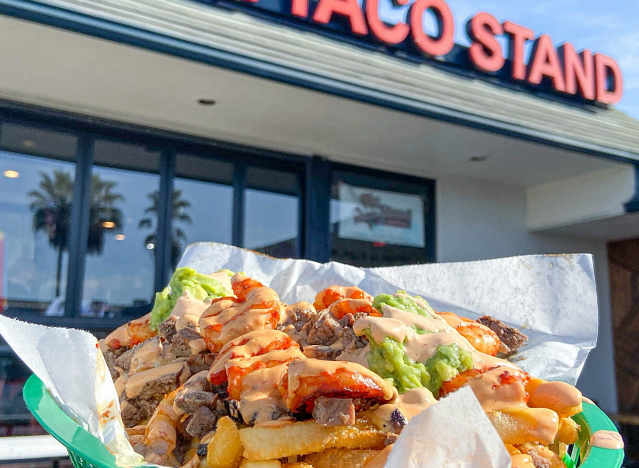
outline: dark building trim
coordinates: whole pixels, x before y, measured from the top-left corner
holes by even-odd
[[[160,171],[160,183],[158,201],[158,212],[157,229],[155,251],[155,277],[154,281],[155,291],[161,291],[167,284],[172,269],[171,262],[172,238],[172,224],[174,183],[176,159],[175,153],[170,150],[161,152]]]
[[[303,258],[323,263],[329,261],[331,256],[330,241],[330,209],[331,187],[331,164],[327,159],[317,156],[309,156],[306,161],[304,196],[303,198],[304,206],[303,215],[301,219],[304,233],[303,240]]]
[[[65,306],[65,315],[71,318],[80,317],[87,249],[92,183],[91,185],[94,146],[93,139],[87,135],[81,135],[78,140],[74,189],[71,211],[71,218],[69,238],[68,267],[67,284]]]

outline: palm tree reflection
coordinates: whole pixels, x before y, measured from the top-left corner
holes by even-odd
[[[40,178],[39,189],[30,191],[28,195],[31,199],[30,209],[33,213],[33,232],[43,231],[47,235],[49,243],[58,253],[56,272],[56,282],[55,297],[60,296],[61,277],[63,254],[69,248],[69,229],[71,221],[71,204],[73,196],[74,180],[71,173],[61,170],[55,170],[52,177],[44,172],[40,172]],[[117,182],[100,179],[99,175],[93,174],[92,179],[92,186],[89,213],[89,232],[87,244],[87,253],[100,255],[103,251],[106,232],[117,232],[121,230],[123,222],[123,214],[117,205],[124,200],[123,196],[115,191]]]
[[[186,243],[187,237],[183,230],[175,224],[179,222],[186,224],[192,224],[192,217],[185,211],[192,206],[190,202],[182,198],[183,190],[173,190],[172,221],[173,226],[171,234],[171,255],[170,257],[172,269],[175,269],[182,251],[182,244]],[[159,191],[157,190],[147,195],[151,202],[150,206],[146,208],[145,214],[150,215],[140,220],[138,225],[139,229],[153,229],[153,232],[145,238],[144,243],[147,247],[151,246],[155,246],[157,237],[157,221],[159,210]],[[157,249],[153,249],[154,255]]]

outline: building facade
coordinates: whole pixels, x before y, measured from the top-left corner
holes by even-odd
[[[636,165],[639,159],[639,123],[610,105],[620,98],[623,76],[613,60],[600,53],[576,53],[573,46],[556,49],[544,36],[481,13],[468,23],[474,45],[467,49],[451,43],[446,3],[421,1],[397,21],[386,19],[407,5],[327,1],[309,3],[302,0],[206,3],[183,0],[0,0],[0,259],[0,288],[5,314],[41,323],[86,328],[99,335],[149,310],[152,294],[164,286],[183,248],[190,242],[213,241],[233,244],[273,255],[371,266],[475,260],[526,254],[587,252],[594,254],[600,310],[599,343],[587,362],[579,387],[609,413],[618,411],[613,339],[613,319],[609,273],[608,243],[639,236]],[[26,372],[6,347],[2,348],[2,436],[34,432],[19,394]],[[513,47],[508,59],[495,46],[494,35],[507,35]],[[424,32],[422,15],[433,14],[440,32],[434,37]],[[518,56],[516,44],[537,38],[530,57]]]

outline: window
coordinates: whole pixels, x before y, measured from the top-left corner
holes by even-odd
[[[247,170],[247,187],[245,197],[244,226],[244,247],[276,257],[284,258],[289,257],[295,258],[299,256],[299,188],[300,184],[297,174],[281,171],[250,166]]]
[[[117,317],[136,318],[149,311],[154,292],[154,247],[157,229],[159,178],[159,152],[149,151],[144,147],[99,139],[95,144],[92,180],[86,265],[80,316],[87,317],[112,318]],[[113,166],[125,167],[138,170],[121,169]],[[103,167],[107,164],[113,167]]]
[[[188,244],[196,242],[209,241],[232,244],[233,192],[233,164],[212,159],[189,155],[177,155],[176,164],[176,177],[174,182],[173,209],[172,214],[173,228],[171,235],[171,266],[175,268],[184,249]]]
[[[167,267],[154,261],[159,229],[170,229],[171,269],[175,267],[186,246],[192,242],[209,241],[239,245],[279,257],[300,257],[300,175],[294,171],[303,167],[297,163],[282,165],[286,170],[269,169],[246,162],[248,151],[242,151],[237,160],[228,160],[233,154],[223,154],[226,159],[202,154],[176,154],[174,180],[161,180],[161,174],[170,174],[174,146],[143,134],[133,136],[154,146],[109,138],[116,133],[83,134],[83,145],[79,146],[78,137],[71,133],[12,121],[0,122],[0,312],[34,322],[86,328],[100,338],[125,321],[144,315],[150,309],[156,282],[161,282]],[[22,388],[30,372],[0,338],[0,436],[44,434],[43,430],[30,415],[22,399]],[[74,212],[74,216],[88,216],[88,240],[84,257],[80,247],[70,245],[70,237],[80,235],[81,223],[71,224],[73,196],[89,193],[85,213]],[[158,223],[160,187],[172,183],[171,225]],[[91,174],[91,187],[84,187],[76,177],[76,165],[79,173]],[[89,166],[78,149],[93,148],[93,164]],[[67,292],[75,291],[73,305],[65,304]],[[84,275],[72,275],[84,262]],[[69,251],[76,262],[69,266]],[[175,148],[185,143],[174,140]]]
[[[331,206],[331,235],[332,245],[331,258],[336,261],[363,267],[400,265],[405,264],[424,263],[434,261],[434,210],[432,192],[432,182],[424,180],[423,184],[395,180],[391,177],[378,177],[338,171],[333,175]]]
[[[65,296],[71,210],[74,187],[75,166],[73,162],[26,155],[4,150],[6,146],[15,150],[24,149],[32,153],[40,152],[53,153],[58,157],[73,160],[75,156],[75,137],[65,134],[55,134],[22,126],[4,124],[2,128],[0,159],[0,277],[5,277],[0,283],[0,297],[6,297],[6,313],[21,314],[26,318],[56,313]],[[47,152],[47,142],[55,142],[53,150]]]

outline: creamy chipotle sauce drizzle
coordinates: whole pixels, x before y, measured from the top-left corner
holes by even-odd
[[[471,353],[473,360],[473,368],[483,372],[466,383],[474,392],[486,413],[502,412],[523,415],[534,422],[531,432],[531,439],[549,444],[553,442],[558,429],[559,419],[557,413],[546,408],[529,408],[526,403],[528,397],[525,386],[525,373],[517,366],[508,361],[479,352],[443,318],[435,314],[427,317],[404,311],[388,305],[382,305],[382,317],[364,317],[354,323],[354,332],[359,335],[369,332],[374,340],[380,342],[386,337],[392,338],[403,344],[408,358],[416,362],[424,363],[436,354],[438,346],[455,344]],[[567,405],[580,404],[581,393],[573,387],[560,383],[541,390]],[[380,407],[373,415],[373,419],[379,421],[390,421],[390,416],[396,408],[403,412],[401,408],[388,404]],[[520,462],[522,467],[530,457],[525,455]],[[419,327],[424,332],[418,333],[411,326]],[[426,400],[423,406],[433,403]],[[409,413],[411,408],[405,408]]]
[[[398,395],[391,401],[378,407],[370,412],[371,420],[382,430],[392,431],[391,424],[393,414],[397,409],[407,421],[429,407],[438,402],[431,392],[425,388],[411,389],[400,395]]]
[[[242,381],[242,390],[239,402],[241,412],[246,423],[262,424],[273,420],[288,419],[288,412],[282,396],[279,390],[279,384],[283,376],[287,370],[287,364],[280,364],[275,366],[256,370],[245,376]]]
[[[356,321],[353,327],[354,331],[357,335],[363,335],[365,330],[369,330],[376,342],[380,342],[386,337],[390,337],[404,344],[407,356],[415,362],[423,363],[436,354],[437,346],[455,344],[471,353],[473,358],[474,368],[481,370],[498,366],[505,366],[516,371],[520,370],[517,366],[505,360],[478,352],[466,339],[457,332],[442,318],[438,316],[427,317],[404,311],[388,305],[382,305],[382,311],[383,317],[365,317]],[[418,334],[412,327],[414,325],[426,333]]]
[[[217,352],[228,342],[249,332],[258,330],[275,328],[280,318],[281,303],[276,292],[270,288],[264,287],[257,287],[249,292],[245,302],[239,302],[233,299],[222,299],[212,303],[210,307],[200,317],[199,324],[203,337],[211,351]]]
[[[595,432],[591,435],[590,442],[591,447],[595,447],[614,450],[623,449],[624,445],[623,439],[619,433],[612,431],[601,430]]]

